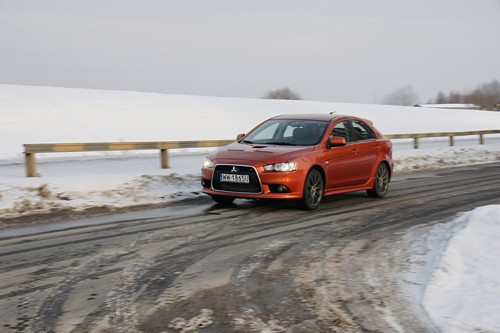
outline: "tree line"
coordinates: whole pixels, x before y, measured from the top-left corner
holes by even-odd
[[[455,91],[451,91],[446,94],[441,91],[437,93],[436,97],[429,99],[428,104],[474,104],[484,109],[491,110],[500,106],[500,82],[496,80],[489,82],[480,84],[474,89],[470,91],[462,93]],[[417,95],[411,86],[408,86],[397,89],[383,98],[382,104],[391,105],[399,105],[410,106],[421,103]],[[301,100],[299,94],[288,88],[280,88],[282,89],[273,90],[264,95],[263,98],[270,99]]]
[[[446,94],[441,91],[437,93],[436,97],[431,99],[426,103],[433,104],[474,104],[481,107],[483,109],[491,110],[498,107],[500,103],[500,82],[494,79],[493,81],[481,84],[471,91],[465,92],[463,93],[455,91],[451,91]],[[382,104],[393,105],[403,105],[410,106],[419,103],[419,98],[411,86],[405,86],[407,87],[400,88],[389,94],[385,97]]]
[[[459,103],[474,104],[490,110],[500,104],[500,82],[496,80],[486,83],[481,83],[478,87],[471,91],[466,93],[462,93],[454,91],[450,91],[447,95],[442,92],[439,92],[433,102],[438,104],[451,103]]]

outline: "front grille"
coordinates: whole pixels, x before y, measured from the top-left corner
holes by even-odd
[[[216,190],[231,192],[250,193],[261,193],[262,190],[259,178],[254,168],[253,167],[234,165],[217,165],[214,170],[212,182],[213,189]],[[249,184],[235,183],[221,182],[220,177],[221,173],[247,175],[249,176]]]

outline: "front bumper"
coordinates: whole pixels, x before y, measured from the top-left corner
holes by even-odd
[[[303,194],[303,186],[306,174],[307,171],[299,170],[288,172],[268,172],[263,169],[263,166],[247,166],[255,168],[261,183],[261,193],[247,193],[241,192],[225,191],[214,189],[212,180],[214,172],[214,169],[208,169],[202,168],[202,172],[201,179],[207,187],[204,186],[202,192],[211,195],[218,195],[229,196],[238,198],[261,199],[300,199]],[[291,191],[288,193],[277,193],[272,191],[272,185],[284,185]]]

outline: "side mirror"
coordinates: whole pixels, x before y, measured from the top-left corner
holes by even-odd
[[[329,138],[329,144],[330,148],[334,147],[345,146],[346,144],[346,139],[343,137],[334,136]]]
[[[243,132],[242,134],[238,134],[236,138],[237,143],[238,142],[241,141],[241,140],[245,135]]]

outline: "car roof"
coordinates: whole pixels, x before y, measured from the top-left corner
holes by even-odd
[[[279,119],[300,120],[313,120],[330,121],[336,118],[346,117],[350,117],[348,116],[336,114],[287,114],[285,115],[281,115],[271,118],[274,119]]]

